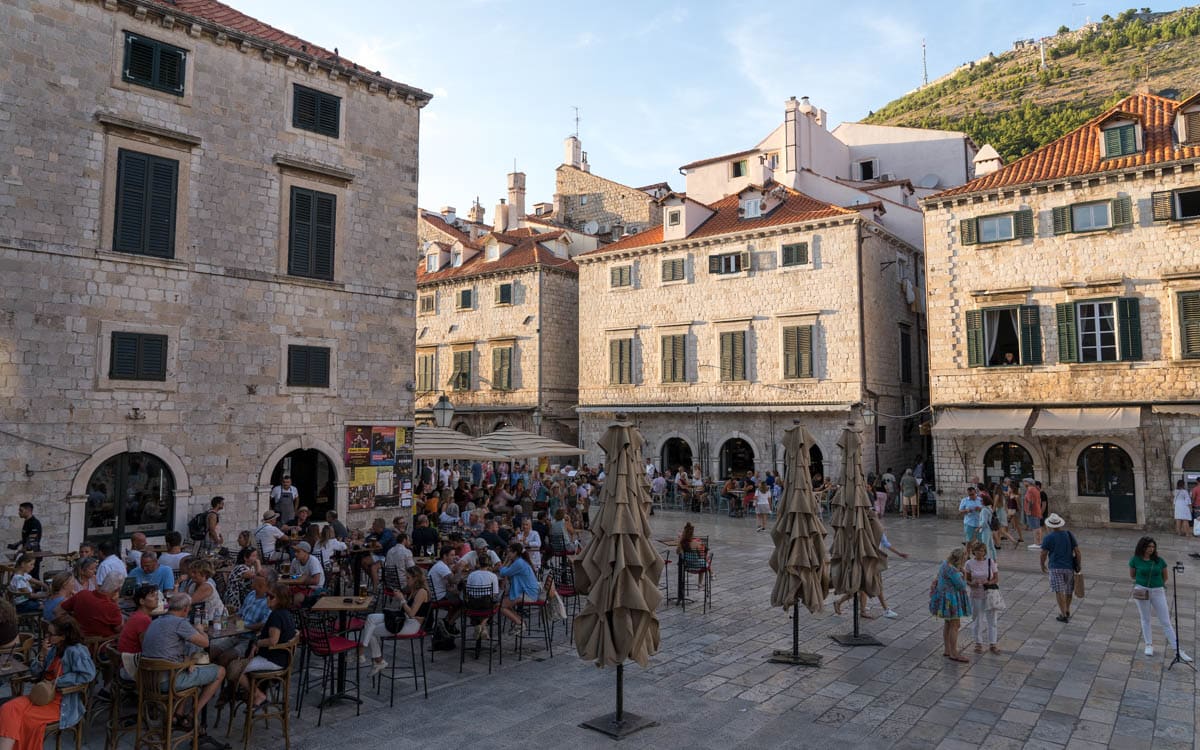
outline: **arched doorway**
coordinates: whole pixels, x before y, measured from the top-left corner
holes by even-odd
[[[91,541],[106,539],[117,540],[127,538],[135,532],[143,532],[150,536],[162,535],[174,528],[176,479],[166,463],[152,454],[141,452],[123,452],[109,458],[93,471],[88,481],[84,527],[84,538]]]
[[[754,453],[752,448],[746,440],[739,438],[731,438],[724,443],[720,450],[720,461],[721,477],[726,478],[732,476],[741,476],[754,471]]]
[[[1084,449],[1077,460],[1077,491],[1079,496],[1107,497],[1109,506],[1109,521],[1113,523],[1137,523],[1134,465],[1130,456],[1119,446],[1109,443],[1095,443]]]
[[[815,487],[825,476],[823,461],[823,454],[818,445],[814,444],[810,446],[810,476]]]
[[[663,444],[660,457],[661,461],[660,467],[665,476],[670,476],[681,467],[688,470],[690,475],[693,459],[693,454],[690,446],[684,439],[677,437],[671,437]]]
[[[293,486],[299,491],[299,500],[296,507],[305,506],[311,510],[315,519],[324,519],[326,511],[335,510],[337,473],[330,459],[322,451],[315,449],[297,449],[286,454],[276,465],[272,471],[270,483],[272,487],[279,485],[284,475],[291,476]]]
[[[453,429],[461,433],[469,436],[473,436],[472,431],[469,426],[465,421],[461,421],[454,425]]]
[[[1185,481],[1189,491],[1193,488],[1195,484],[1200,483],[1200,445],[1196,445],[1189,450],[1182,460],[1181,465]]]
[[[1002,442],[992,445],[986,452],[983,459],[983,470],[980,476],[988,483],[1000,483],[1003,478],[1007,478],[1018,481],[1024,478],[1034,476],[1033,458],[1023,446],[1013,442]]]

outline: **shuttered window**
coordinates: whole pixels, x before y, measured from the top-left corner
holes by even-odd
[[[1185,143],[1192,144],[1200,143],[1200,111],[1194,111],[1183,114],[1184,120],[1184,128],[1186,132],[1186,138]]]
[[[737,273],[750,270],[751,260],[749,252],[737,252],[733,253],[725,253],[709,256],[709,274],[726,274]]]
[[[183,95],[187,51],[146,37],[126,32],[125,36],[124,59],[122,73],[122,80],[176,95]]]
[[[686,334],[674,334],[661,337],[662,353],[662,383],[677,383],[686,382]]]
[[[298,187],[291,187],[288,268],[289,275],[333,281],[333,270],[335,245],[336,199],[335,195]]]
[[[417,393],[426,393],[437,390],[436,379],[436,354],[431,352],[429,353],[421,353],[417,355]]]
[[[1053,222],[1053,231],[1055,235],[1093,231],[1132,225],[1133,221],[1132,199],[1128,196],[1121,196],[1109,201],[1089,202],[1056,207],[1052,208]]]
[[[913,382],[912,360],[912,340],[911,327],[903,325],[899,329],[899,344],[900,348],[899,353],[899,377],[901,383],[910,384]]]
[[[466,391],[471,389],[472,379],[472,351],[468,350],[462,350],[453,352],[453,370],[451,378],[451,384],[452,390],[459,391]]]
[[[685,279],[685,259],[682,258],[662,260],[662,281],[666,282],[673,281],[680,281]]]
[[[513,347],[501,347],[492,349],[493,360],[492,385],[493,390],[511,390],[513,386],[512,369]]]
[[[336,96],[295,84],[293,102],[293,127],[317,133],[335,138],[339,138],[340,122],[340,106],[341,98]]]
[[[1200,218],[1200,190],[1194,190],[1166,191],[1152,192],[1151,202],[1153,218],[1155,221],[1192,219]]]
[[[1059,355],[1059,361],[1065,363],[1079,362],[1079,351],[1075,310],[1075,304],[1068,302],[1056,304],[1056,320]]]
[[[164,381],[166,377],[167,335],[120,332],[113,332],[111,336],[109,379],[130,380]]]
[[[113,250],[162,258],[174,258],[177,195],[178,191],[178,161],[121,149],[118,153],[115,224],[113,238]]]
[[[473,296],[472,289],[461,289],[456,295],[456,308],[462,310],[472,309],[473,305]]]
[[[809,251],[807,242],[782,245],[781,256],[781,266],[785,266],[807,265],[809,262]]]
[[[419,296],[419,312],[423,314],[433,313],[435,309],[435,300],[434,295],[429,294]]]
[[[960,220],[960,243],[966,245],[991,243],[1019,239],[1032,238],[1034,234],[1034,223],[1032,209],[1022,209],[1014,212],[976,217]]]
[[[784,327],[783,332],[784,374],[785,379],[809,378],[813,377],[813,359],[812,354],[813,326],[809,325]]]
[[[513,302],[513,283],[501,283],[495,289],[495,305],[511,305]]]
[[[288,363],[287,382],[288,386],[328,388],[330,381],[330,349],[326,347],[288,345]]]
[[[633,338],[610,340],[610,384],[633,384]]]
[[[744,331],[737,331],[733,332],[722,332],[720,335],[721,381],[743,381],[747,380],[746,363],[746,335]]]
[[[1040,311],[1037,305],[1023,305],[1018,308],[1018,316],[1020,331],[1020,361],[1022,365],[1038,365],[1043,364],[1042,338],[1040,322]]]
[[[631,286],[632,280],[632,266],[627,265],[612,267],[610,270],[610,286],[614,288]]]
[[[1180,316],[1181,354],[1183,358],[1200,358],[1200,291],[1179,293]]]
[[[1075,303],[1061,303],[1056,306],[1060,358],[1061,362],[1084,362],[1137,361],[1142,359],[1142,337],[1140,323],[1140,300],[1136,298],[1121,298],[1114,300],[1091,300]]]
[[[1135,125],[1127,124],[1103,130],[1104,158],[1112,158],[1137,153]]]

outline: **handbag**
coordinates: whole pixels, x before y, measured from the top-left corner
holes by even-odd
[[[1080,572],[1074,573],[1073,590],[1073,594],[1075,597],[1080,599],[1085,598],[1085,586],[1084,575]]]
[[[987,591],[999,591],[999,585],[994,583],[985,583],[982,588]],[[988,579],[990,580],[992,573],[992,562],[989,558],[988,563]]]
[[[1132,590],[1132,597],[1134,600],[1147,601],[1149,598],[1149,593],[1148,589],[1136,586]]]
[[[1007,605],[998,587],[987,590],[986,603],[986,609],[990,611],[994,610],[998,611],[1006,609]]]
[[[43,706],[47,705],[53,701],[56,693],[56,680],[44,679],[34,684],[28,697],[31,704],[35,706]]]

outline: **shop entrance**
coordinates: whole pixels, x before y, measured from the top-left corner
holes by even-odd
[[[740,438],[732,438],[723,444],[720,451],[721,478],[740,477],[754,472],[754,451],[748,442]]]
[[[681,468],[688,470],[690,475],[693,458],[692,450],[686,441],[681,438],[675,437],[667,440],[662,447],[660,468],[664,476],[672,476]]]
[[[319,450],[313,449],[291,451],[281,460],[272,471],[271,482],[272,487],[279,485],[284,475],[291,475],[293,485],[299,492],[299,498],[296,507],[305,506],[311,510],[315,519],[323,520],[327,511],[335,510],[336,490],[336,472],[329,458]]]

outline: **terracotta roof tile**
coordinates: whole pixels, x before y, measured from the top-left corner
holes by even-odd
[[[495,233],[491,235],[503,242],[514,245],[496,261],[485,261],[485,252],[480,252],[467,259],[458,267],[446,267],[432,273],[426,273],[424,259],[419,262],[416,276],[418,285],[470,277],[498,271],[508,271],[541,265],[562,270],[571,273],[577,273],[578,267],[574,261],[558,257],[541,245],[541,243],[561,236],[566,232],[554,231],[534,235],[530,229],[520,229],[509,233]]]
[[[746,150],[729,154],[707,158],[686,164],[679,167],[680,170],[695,168],[723,161],[730,160],[759,153],[758,147]]]
[[[422,210],[420,214],[421,219],[426,222],[433,228],[438,231],[461,242],[464,246],[473,249],[478,249],[482,246],[472,241],[468,235],[456,227],[446,222],[440,214],[433,212]]]
[[[741,202],[735,193],[707,206],[715,212],[686,238],[691,239],[743,232],[771,226],[777,226],[843,216],[857,216],[858,210],[839,207],[816,199],[797,191],[785,188],[786,196],[783,202],[767,214],[753,219],[742,218],[737,214]],[[587,256],[654,245],[663,242],[663,226],[659,225],[581,255]],[[775,185],[769,183],[768,189]]]
[[[413,93],[419,99],[427,101],[433,98],[430,94],[410,85],[388,79],[358,66],[351,61],[328,50],[258,20],[216,0],[149,0],[166,11],[175,14],[183,13],[217,25],[236,33],[269,43],[286,47],[298,56],[336,63],[341,66],[358,70],[360,74],[373,77]]]
[[[1111,171],[1200,158],[1200,145],[1181,145],[1175,142],[1173,127],[1176,114],[1181,106],[1180,102],[1149,94],[1135,94],[1066,135],[991,173],[931,197],[927,201],[935,201],[941,198],[1011,186],[1051,181]],[[1143,150],[1135,154],[1114,158],[1103,158],[1101,147],[1102,141],[1100,125],[1115,115],[1124,115],[1139,120],[1143,130]]]

